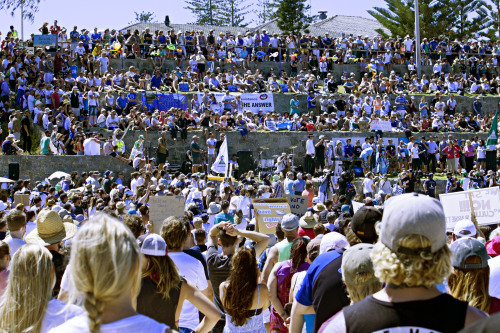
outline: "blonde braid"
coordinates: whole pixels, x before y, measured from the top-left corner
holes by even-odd
[[[104,309],[104,302],[95,298],[94,294],[89,292],[85,294],[84,307],[88,314],[89,322],[89,331],[92,333],[99,333],[102,320],[102,317]]]

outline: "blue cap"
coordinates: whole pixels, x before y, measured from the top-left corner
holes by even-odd
[[[136,210],[134,209],[132,209],[127,212],[127,213],[131,215],[135,215],[136,214]]]
[[[350,211],[350,206],[348,205],[342,205],[341,210],[342,211]]]
[[[112,175],[112,171],[108,170],[107,169],[104,173],[104,177],[108,177],[111,173]]]

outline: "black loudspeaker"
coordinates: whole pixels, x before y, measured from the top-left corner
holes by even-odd
[[[253,156],[253,151],[238,151],[237,155],[238,157],[238,163],[239,167],[238,174],[241,175],[251,170],[255,170],[255,164]]]
[[[165,26],[169,27],[170,25],[170,20],[168,15],[166,16],[165,17],[165,23],[164,21],[165,25]]]
[[[9,163],[8,168],[9,179],[16,181],[19,180],[19,174],[20,172],[19,163],[15,162],[17,163]]]
[[[486,171],[491,170],[495,171],[497,170],[496,157],[496,151],[494,150],[486,150]]]

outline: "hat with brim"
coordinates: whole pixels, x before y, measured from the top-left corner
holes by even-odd
[[[316,211],[321,212],[325,210],[326,210],[326,208],[324,204],[322,203],[316,203],[318,204],[314,205],[313,209]]]
[[[25,238],[26,243],[33,243],[45,246],[55,244],[68,239],[74,236],[77,230],[77,226],[72,223],[64,223],[58,213],[52,210],[44,209],[39,214],[37,218],[37,228],[28,234]]]
[[[299,226],[303,228],[313,228],[317,223],[318,222],[316,217],[311,213],[313,212],[308,211],[304,216],[300,218],[299,222]]]
[[[207,211],[210,214],[215,214],[220,212],[221,208],[217,203],[213,202],[211,202]]]

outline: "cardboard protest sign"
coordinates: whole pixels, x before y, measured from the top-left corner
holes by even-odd
[[[370,125],[370,130],[390,131],[392,131],[392,126],[390,121],[380,120],[377,119],[372,121]]]
[[[307,211],[308,201],[308,197],[304,196],[294,195],[285,195],[285,196],[289,201],[290,208],[291,212],[299,217],[302,217]]]
[[[16,207],[18,204],[22,204],[26,207],[30,207],[29,202],[30,195],[28,194],[14,194],[14,203]]]
[[[254,214],[256,221],[256,231],[269,235],[273,235],[275,232],[277,224],[280,222],[283,216],[291,212],[290,206],[287,198],[274,198],[270,199],[253,199],[252,201],[254,209]]]
[[[497,224],[500,220],[500,192],[498,187],[488,188],[454,193],[440,194],[439,198],[443,206],[448,230],[452,230],[457,222],[464,219],[471,219],[472,214],[469,196],[471,197],[473,205],[473,210],[479,225]]]
[[[184,216],[184,203],[185,201],[183,196],[150,196],[149,199],[149,211],[150,221],[154,224],[154,233],[160,234],[163,221],[167,218],[171,216],[176,216],[180,217]]]

